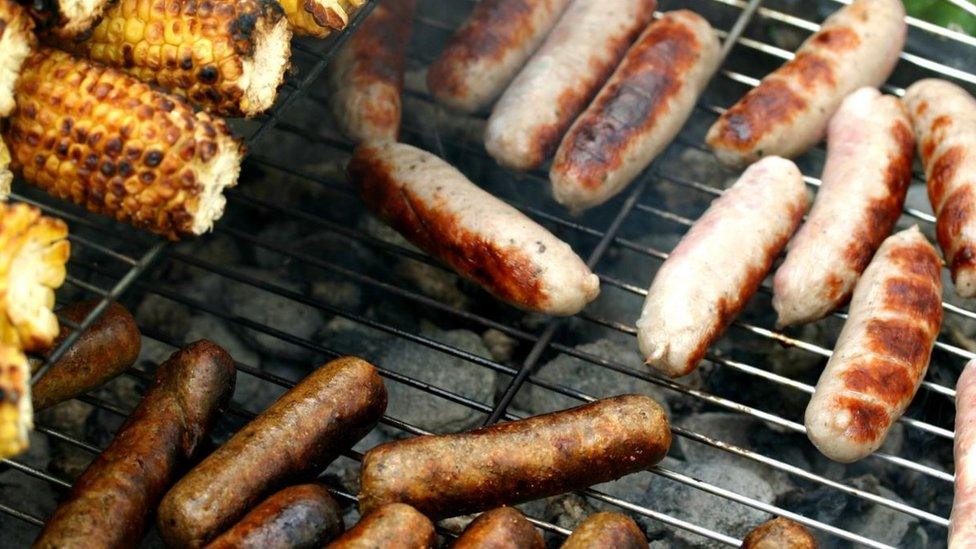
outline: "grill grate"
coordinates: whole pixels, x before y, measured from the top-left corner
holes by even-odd
[[[755,300],[767,314],[747,314],[735,322],[718,347],[707,355],[707,379],[697,381],[661,379],[638,364],[597,355],[577,347],[581,331],[619,338],[635,347],[632,323],[653,273],[673,246],[643,240],[642,222],[683,229],[691,224],[705,202],[723,191],[714,181],[675,170],[674,157],[707,151],[700,138],[717,113],[792,52],[762,40],[766,25],[781,24],[805,33],[818,29],[810,14],[794,15],[805,3],[791,1],[691,0],[661,3],[663,8],[689,7],[706,15],[723,32],[729,57],[676,143],[623,196],[581,218],[569,218],[544,197],[547,179],[544,171],[518,175],[495,168],[476,140],[459,138],[445,114],[432,108],[427,94],[408,82],[404,139],[434,151],[573,244],[601,279],[605,295],[574,319],[528,319],[502,308],[473,309],[434,298],[391,273],[376,272],[262,233],[249,222],[253,218],[286,218],[298,224],[302,234],[340,235],[390,263],[407,262],[440,274],[445,270],[427,257],[334,213],[320,213],[310,204],[296,204],[260,186],[276,184],[283,190],[314,184],[338,204],[357,204],[351,189],[334,170],[323,169],[318,154],[341,160],[352,146],[319,121],[309,124],[309,112],[320,113],[325,93],[322,73],[346,33],[323,43],[297,41],[294,48],[299,75],[288,79],[281,99],[271,113],[236,127],[252,147],[240,188],[228,192],[228,217],[207,240],[225,238],[243,249],[273,254],[283,262],[345,281],[393,309],[430,311],[459,327],[497,330],[517,343],[516,357],[500,362],[446,342],[393,315],[376,315],[291,286],[285,279],[266,278],[226,265],[191,246],[174,246],[128,230],[27,190],[12,198],[33,203],[69,222],[74,250],[66,295],[100,295],[104,304],[130,289],[125,298],[155,296],[263,337],[269,337],[322,361],[351,351],[294,331],[293,327],[234,312],[214,297],[196,295],[160,276],[174,267],[219,278],[223,284],[278,298],[432,352],[495,372],[501,382],[497,398],[476,398],[398,371],[395,364],[378,363],[393,392],[408,388],[478,413],[484,425],[521,416],[510,408],[515,397],[531,388],[585,402],[597,396],[539,375],[538,367],[559,353],[582,361],[592,376],[619,374],[660,391],[672,402],[730,412],[757,422],[784,444],[806,431],[802,424],[765,403],[707,381],[753,384],[758,391],[793,399],[813,391],[809,376],[780,374],[769,367],[768,350],[780,346],[807,360],[825,361],[844,313],[823,321],[825,334],[769,330],[768,283]],[[855,468],[886,471],[885,479],[912,475],[951,495],[952,472],[945,467],[896,453],[878,452],[859,465],[821,470],[749,444],[734,443],[675,424],[674,435],[717,454],[733,455],[767,475],[784,474],[804,488],[822,488],[917,519],[933,536],[935,546],[944,541],[948,508],[900,491],[896,481],[877,494],[849,481]],[[792,518],[816,530],[829,546],[849,542],[875,548],[891,545],[831,522],[792,512],[787,507],[728,488],[729,482],[707,482],[685,471],[682,462],[670,460],[650,470],[654,476],[716,496],[715,505],[737,505]],[[951,450],[952,431],[943,409],[952,409],[953,381],[933,378],[934,365],[912,408],[901,421],[906,439],[923,444],[936,456]],[[609,506],[722,544],[739,545],[739,534],[704,525],[701,518],[658,509],[652,496],[647,505],[617,496],[614,485],[580,492],[588,502]],[[411,66],[426,66],[440,50],[429,43],[445,39],[461,19],[444,20],[446,1],[422,0],[414,40],[409,52]],[[901,94],[903,85],[922,75],[940,75],[973,89],[976,79],[973,65],[961,68],[906,51],[888,91]],[[910,38],[916,42],[936,41],[936,53],[976,47],[976,38],[909,17]],[[32,509],[53,510],[56,501],[35,502],[36,493],[0,490],[0,513],[39,527],[45,519]],[[49,473],[27,455],[0,464],[0,485],[9,475],[22,475],[61,492],[72,483]],[[947,337],[940,337],[932,364],[952,373],[975,354]],[[276,372],[254,364],[238,363],[239,372],[283,391],[302,377],[300,371]],[[105,445],[40,423],[36,437],[67,444],[93,456]],[[122,419],[136,402],[117,402],[96,392],[78,400]],[[166,347],[187,343],[163,328],[141,323],[145,341]],[[248,402],[237,394],[223,428],[224,432],[254,416]],[[946,319],[976,320],[976,313],[947,290]],[[425,434],[426,429],[389,414],[381,423],[402,435]],[[925,210],[908,207],[901,222],[918,222],[929,235],[935,218]],[[806,174],[819,173],[824,151],[816,150],[800,160]],[[636,262],[644,271],[640,278],[618,272],[621,261]],[[533,519],[541,528],[558,535],[569,534],[560,524]],[[142,365],[125,375],[143,383],[152,373]],[[345,486],[334,493],[343,501],[355,501],[354,491]],[[816,188],[820,180],[807,174],[806,183]],[[354,450],[344,457],[357,461],[362,454]],[[819,3],[833,10],[840,0]],[[695,207],[673,203],[686,197]],[[761,347],[766,354],[741,351]],[[729,88],[727,98],[716,91]]]

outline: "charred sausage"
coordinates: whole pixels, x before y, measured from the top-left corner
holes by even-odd
[[[956,386],[956,406],[954,452],[955,474],[955,491],[950,520],[948,543],[950,549],[961,549],[976,545],[976,359],[968,363],[960,376]]]
[[[976,100],[962,88],[943,80],[927,79],[918,82],[909,87],[903,99],[912,118],[917,137],[920,155],[925,167],[929,199],[937,217],[936,228],[937,239],[950,269],[957,295],[967,298],[976,297],[976,175]]]
[[[438,58],[430,67],[427,76],[428,89],[437,101],[459,111],[473,113],[490,105],[503,91],[556,23],[570,0],[481,0],[475,7],[470,17],[455,33]]]
[[[637,326],[639,346],[648,364],[668,376],[677,377],[689,374],[695,369],[709,347],[722,333],[757,290],[775,259],[797,227],[807,206],[807,195],[801,173],[791,161],[776,157],[768,157],[750,166],[733,186],[714,202],[691,228],[658,271],[651,285]]]
[[[801,45],[794,58],[764,78],[761,83],[720,116],[710,129],[706,139],[721,162],[734,166],[742,166],[768,155],[791,157],[801,154],[823,138],[829,120],[844,98],[853,91],[864,86],[880,86],[892,71],[903,48],[907,31],[904,6],[900,0],[854,0],[851,4],[840,9],[825,20],[820,29]]]
[[[816,540],[806,527],[794,521],[782,517],[778,517],[762,524],[749,532],[743,542],[742,549],[816,549],[818,545]]]
[[[397,503],[392,503],[378,508],[362,518],[360,522],[338,539],[328,545],[325,549],[434,549],[436,537],[433,525],[427,517],[408,505]]]
[[[590,516],[581,523],[577,527],[561,546],[562,549],[600,549],[604,548],[625,549],[647,549],[649,546],[645,535],[635,522],[629,517],[618,513],[602,512]]]
[[[544,42],[500,98],[488,120],[485,137],[486,150],[502,165],[521,170],[538,168],[557,147],[562,136],[608,78],[634,40],[650,22],[657,4],[656,0],[608,0],[601,2],[574,0]]]
[[[658,463],[667,452],[671,441],[670,429],[662,407],[646,396],[624,395],[562,411],[457,434],[419,437],[383,444],[369,451],[364,458],[361,473],[360,509],[364,514],[390,502],[406,502],[433,519],[470,513],[553,495],[615,479]]]
[[[599,280],[568,245],[515,209],[476,186],[457,170],[434,155],[408,145],[393,143],[368,143],[357,148],[349,168],[351,178],[369,209],[416,245],[453,268],[460,275],[479,284],[496,297],[523,309],[552,315],[567,316],[578,312],[599,294]]]
[[[914,138],[907,112],[896,97],[881,95],[875,88],[862,88],[846,98],[830,122],[827,141],[827,158],[822,177],[822,184],[807,220],[789,245],[789,253],[775,275],[773,305],[778,314],[778,326],[809,322],[824,317],[848,300],[857,280],[884,239],[889,236],[901,212],[911,179],[914,154]]]
[[[481,514],[468,526],[452,546],[452,549],[545,549],[545,544],[541,535],[522,513],[511,507],[501,507]]]
[[[385,410],[388,397],[383,383],[372,365],[358,358],[343,357],[318,368],[184,476],[164,497],[159,508],[158,525],[163,538],[168,544],[181,547],[200,547],[228,528],[261,497],[282,483],[322,468],[372,429]]]
[[[902,414],[914,396],[927,370],[930,354],[942,321],[940,263],[937,253],[917,228],[913,227],[887,238],[855,287],[847,319],[828,363],[821,375],[805,414],[808,437],[823,454],[836,461],[853,462],[867,456],[881,446],[891,426]]]
[[[50,518],[33,546],[37,548],[94,547],[135,547],[141,537],[149,517],[176,472],[185,465],[233,393],[235,374],[234,360],[221,348],[205,339],[187,346],[173,354],[157,371],[155,383],[129,417],[107,449],[97,457],[76,482],[71,492]]]
[[[553,193],[557,201],[573,210],[580,210],[601,204],[620,192],[666,148],[684,124],[720,60],[720,45],[716,33],[704,18],[689,10],[666,12],[661,19],[651,24],[628,52],[610,79],[562,140],[550,171]]]

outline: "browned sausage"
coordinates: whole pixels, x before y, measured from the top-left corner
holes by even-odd
[[[601,512],[590,516],[578,526],[562,545],[562,549],[601,549],[605,548],[622,549],[648,549],[648,544],[645,535],[632,519],[622,514],[609,512]]]
[[[453,545],[453,549],[545,549],[545,544],[542,537],[532,524],[517,510],[511,507],[502,507],[483,513],[469,525]]]
[[[205,544],[236,521],[261,497],[288,480],[320,470],[372,429],[386,409],[387,395],[383,382],[372,365],[358,358],[344,357],[332,361],[313,372],[280,398],[186,475],[165,495],[159,509],[158,525],[163,538],[170,545],[181,547],[198,547]]]
[[[103,313],[47,371],[32,388],[32,397],[34,408],[40,410],[69,399],[104,384],[130,367],[138,357],[141,349],[141,335],[135,320],[129,311],[119,304],[112,301]],[[59,316],[80,324],[101,301],[97,299],[69,305],[59,311]],[[51,349],[56,349],[73,330],[63,326]]]
[[[304,484],[286,488],[270,496],[245,515],[240,521],[209,544],[207,549],[291,549],[321,547],[323,543],[335,539],[344,529],[339,507],[324,486],[316,484]]]
[[[149,517],[173,476],[192,455],[233,392],[235,376],[234,361],[228,353],[212,342],[202,340],[191,344],[176,352],[158,368],[155,383],[118,432],[110,445],[77,480],[72,491],[51,517],[33,546],[37,548],[94,547],[134,547],[140,539]]]
[[[433,525],[427,517],[408,505],[397,503],[381,506],[367,515],[351,529],[338,539],[327,546],[327,549],[422,549],[433,548],[436,538]]]
[[[602,400],[571,409],[457,434],[419,437],[382,444],[365,454],[361,471],[360,510],[367,513],[386,503],[406,502],[433,519],[471,513],[509,504],[550,496],[608,481],[659,463],[667,452],[671,441],[671,433],[664,411],[653,399],[644,396],[625,395]]]
[[[779,517],[762,524],[751,531],[744,540],[742,547],[746,549],[816,549],[817,541],[805,526],[788,519]]]

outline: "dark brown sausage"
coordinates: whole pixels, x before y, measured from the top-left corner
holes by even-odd
[[[310,374],[193,469],[166,494],[159,508],[158,525],[163,538],[169,545],[181,547],[201,547],[238,520],[260,497],[289,480],[320,470],[372,429],[386,409],[387,395],[383,382],[372,365],[358,358],[344,357],[330,362]]]
[[[436,538],[433,525],[427,517],[408,505],[397,503],[381,506],[366,516],[351,529],[338,539],[327,546],[327,549],[425,549],[434,547]]]
[[[517,510],[511,507],[501,507],[482,514],[469,525],[453,545],[453,549],[545,549],[545,544],[542,537],[532,524]]]
[[[133,547],[140,540],[149,516],[177,471],[192,455],[233,392],[235,376],[234,361],[228,353],[212,342],[202,340],[191,344],[176,352],[158,369],[155,383],[118,432],[110,445],[79,478],[70,494],[53,514],[33,546],[37,548],[93,547]]]
[[[779,517],[762,524],[751,531],[744,540],[742,547],[746,549],[815,549],[818,545],[816,540],[810,532],[803,525],[785,518]]]
[[[341,534],[344,528],[339,507],[324,486],[317,484],[304,484],[286,488],[270,496],[245,515],[240,521],[208,545],[207,549],[294,549],[319,547]]]
[[[130,367],[138,357],[141,349],[141,335],[135,320],[129,311],[119,304],[112,301],[103,313],[49,369],[32,388],[32,399],[35,410],[40,410],[69,399],[104,384]],[[81,323],[101,301],[97,299],[77,303],[65,307],[57,314],[75,323]],[[56,349],[73,330],[63,326],[51,349]]]
[[[369,451],[364,458],[361,473],[360,509],[364,514],[386,503],[401,502],[409,504],[433,519],[461,515],[562,493],[615,479],[658,463],[667,452],[671,441],[671,433],[664,411],[655,401],[645,396],[626,395],[606,399],[571,409],[457,434],[419,437],[383,444]]]
[[[635,522],[630,518],[622,514],[609,512],[601,512],[590,516],[577,527],[561,547],[565,549],[601,549],[605,548],[622,549],[648,549],[648,544],[645,535]]]

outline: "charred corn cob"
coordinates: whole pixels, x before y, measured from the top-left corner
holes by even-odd
[[[106,10],[102,19],[89,35],[80,40],[64,39],[56,35],[51,38],[59,47],[101,63],[124,70],[144,81],[154,83],[174,93],[184,96],[212,113],[224,116],[251,116],[262,112],[272,105],[289,60],[291,31],[279,5],[273,0],[119,0]]]
[[[22,64],[34,43],[33,22],[25,9],[12,0],[0,0],[0,116],[7,116],[14,107],[13,90]]]
[[[204,112],[195,113],[182,98],[156,91],[130,75],[48,48],[40,48],[26,59],[15,93],[18,107],[3,129],[12,157],[12,166],[25,180],[58,197],[175,240],[184,235],[198,235],[209,230],[224,208],[223,188],[236,184],[244,148],[231,136],[224,122]]]
[[[105,9],[113,0],[32,0],[20,2],[29,7],[31,14],[42,28],[54,30],[65,37],[82,36],[94,26]]]
[[[26,356],[15,346],[0,344],[0,458],[8,458],[21,452],[28,447],[28,432],[33,427],[28,364]]]
[[[321,38],[328,36],[333,30],[344,30],[352,14],[368,0],[279,0],[282,7],[295,34],[305,36],[311,36]]]

